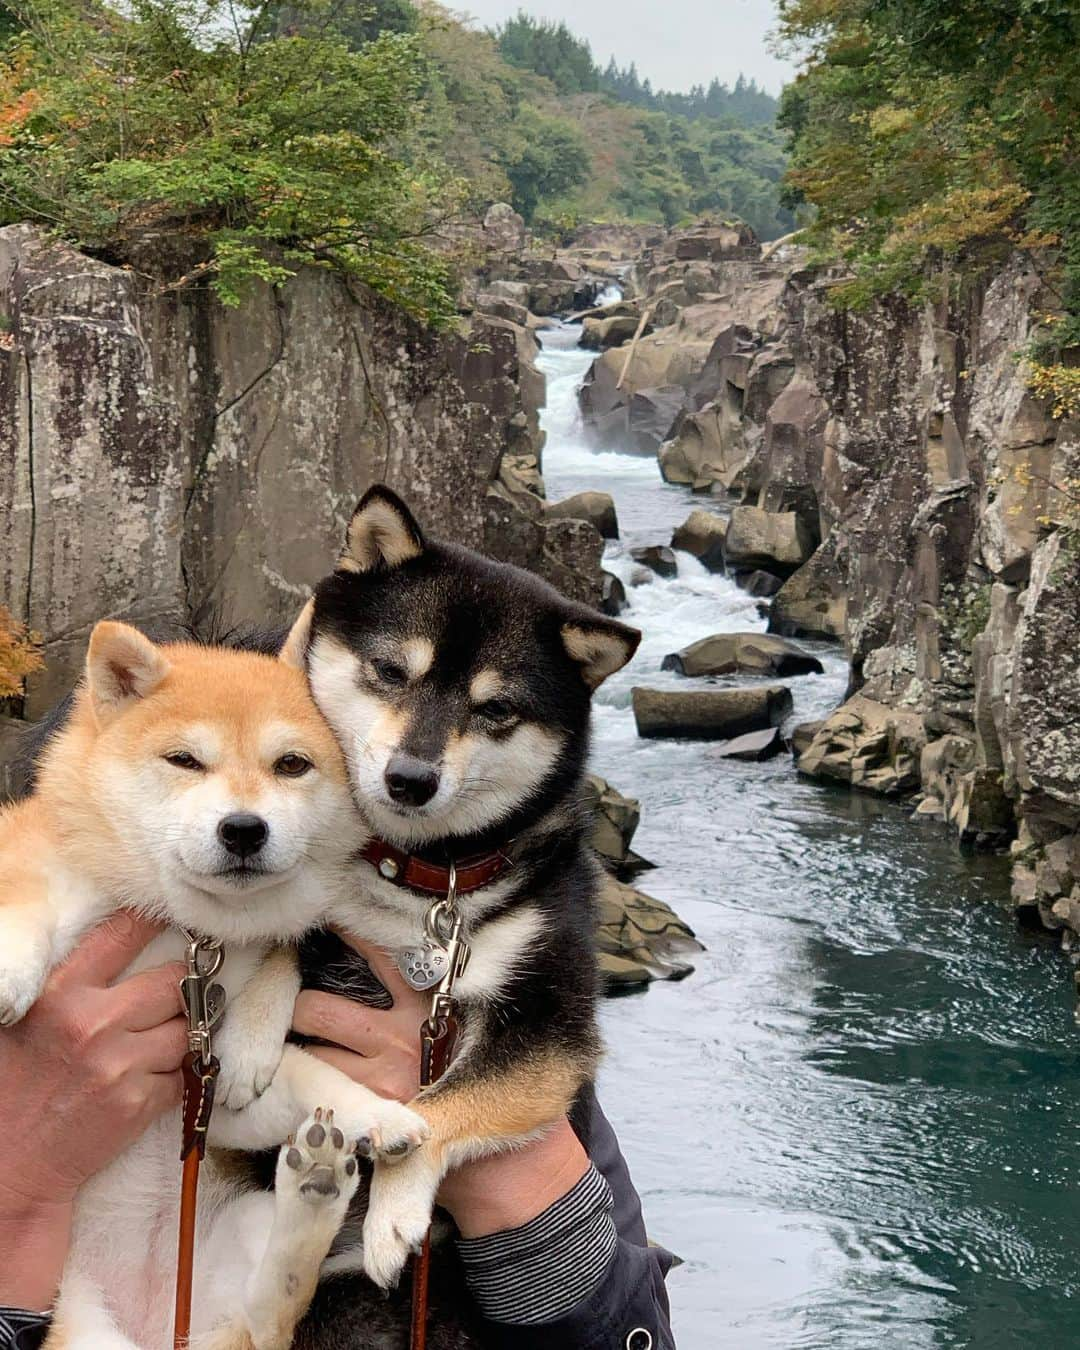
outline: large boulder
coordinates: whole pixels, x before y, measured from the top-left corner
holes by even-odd
[[[720,516],[698,508],[675,531],[672,538],[672,548],[690,553],[711,571],[720,572],[724,570],[724,546],[727,524]]]
[[[738,689],[716,689],[686,692],[635,687],[632,692],[633,711],[639,735],[648,738],[665,738],[672,737],[713,740],[729,740],[747,733],[779,725],[793,708],[791,692],[784,686],[768,685]]]
[[[847,621],[847,592],[831,551],[824,547],[816,552],[811,560],[787,579],[772,600],[769,617],[769,631],[791,637],[840,639],[845,636]]]
[[[740,506],[733,509],[723,547],[730,566],[747,570],[763,569],[782,575],[789,575],[809,560],[814,551],[814,541],[797,512],[772,512],[751,506]]]
[[[608,876],[604,882],[599,905],[599,922],[596,938],[601,976],[605,992],[610,995],[632,992],[645,986],[654,979],[679,979],[691,973],[692,967],[680,958],[687,953],[704,950],[692,930],[662,901]]]
[[[781,638],[761,633],[723,633],[702,639],[663,659],[662,669],[670,669],[686,676],[714,676],[741,672],[785,677],[810,673],[823,673],[823,666],[817,658]]]
[[[923,718],[915,712],[888,707],[860,694],[851,698],[824,722],[798,760],[799,772],[889,796],[901,795],[917,790],[920,784],[920,760],[928,739]]]
[[[589,522],[604,539],[618,539],[619,533],[615,504],[610,494],[596,491],[586,491],[546,506],[546,515],[552,519],[574,519]]]
[[[589,774],[585,782],[585,799],[593,815],[593,828],[590,840],[592,846],[609,864],[618,865],[627,859],[634,834],[640,822],[641,809],[639,800],[624,795],[600,776]]]
[[[592,350],[602,350],[619,347],[634,337],[638,329],[640,319],[635,313],[601,317],[587,317],[583,319],[580,345],[584,348]]]
[[[661,545],[649,545],[631,548],[630,553],[633,560],[660,576],[669,579],[678,575],[678,562],[672,550]]]
[[[503,202],[496,202],[489,207],[483,219],[483,238],[485,246],[489,251],[499,254],[519,254],[525,246],[527,233],[524,219],[510,204]]]

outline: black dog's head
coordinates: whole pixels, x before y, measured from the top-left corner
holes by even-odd
[[[337,570],[321,583],[289,640],[305,646],[313,695],[344,748],[358,803],[379,833],[405,846],[483,835],[559,798],[580,775],[586,752],[591,691],[632,657],[640,637],[636,631],[568,600],[531,574],[452,545],[426,540],[407,507],[388,489],[376,486],[365,495],[352,517]]]

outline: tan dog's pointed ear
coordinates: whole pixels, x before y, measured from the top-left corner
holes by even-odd
[[[157,687],[169,672],[170,664],[160,648],[135,628],[116,621],[102,621],[96,625],[91,635],[86,662],[86,678],[94,711],[100,723],[106,722],[133,703],[147,696]]]
[[[308,600],[295,621],[279,653],[278,659],[285,664],[301,670],[306,669],[306,657],[311,634],[315,602],[313,597]]]
[[[425,545],[420,527],[403,501],[386,486],[378,485],[369,490],[360,501],[347,528],[345,546],[338,563],[338,570],[356,573],[370,572],[380,567],[395,568],[423,553]]]
[[[568,655],[579,665],[582,678],[590,690],[594,690],[606,679],[627,664],[634,654],[641,639],[640,632],[623,624],[607,619],[583,609],[582,616],[562,625],[561,633]]]

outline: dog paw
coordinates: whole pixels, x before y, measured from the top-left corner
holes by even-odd
[[[378,1186],[374,1188],[363,1230],[363,1267],[368,1277],[382,1289],[390,1289],[397,1284],[410,1255],[420,1250],[430,1225],[433,1203],[431,1189],[424,1177],[413,1184],[384,1188],[380,1195]]]
[[[32,964],[19,969],[0,969],[0,1026],[11,1026],[22,1019],[41,993],[47,974],[46,967]]]
[[[278,1204],[295,1204],[340,1212],[342,1218],[360,1180],[354,1145],[334,1122],[334,1111],[317,1108],[279,1153],[275,1184]]]
[[[216,1094],[218,1103],[228,1109],[235,1111],[242,1110],[266,1091],[275,1076],[282,1057],[283,1042],[265,1046],[255,1045],[240,1046],[237,1038],[230,1038],[224,1030],[215,1037],[215,1049],[219,1054],[221,1065]]]
[[[400,1103],[391,1100],[374,1097],[364,1105],[357,1116],[339,1111],[339,1116],[348,1119],[350,1125],[356,1123],[357,1152],[363,1157],[391,1164],[406,1159],[425,1142],[429,1135],[429,1127],[423,1117]]]

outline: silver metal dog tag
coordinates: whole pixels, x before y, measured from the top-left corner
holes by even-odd
[[[419,947],[404,949],[397,954],[396,963],[399,971],[412,989],[418,992],[424,992],[438,985],[446,975],[449,968],[449,954],[445,948],[429,940],[425,940]]]

